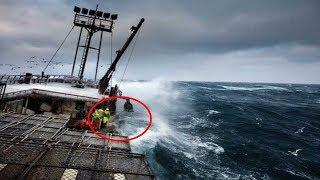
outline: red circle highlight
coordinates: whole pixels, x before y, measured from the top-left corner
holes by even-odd
[[[135,98],[128,96],[112,96],[103,99],[99,101],[90,107],[88,114],[87,112],[86,123],[92,132],[97,136],[102,139],[106,141],[119,142],[128,142],[132,140],[136,139],[144,135],[150,128],[152,124],[152,115],[151,111],[147,105],[141,101]],[[107,136],[96,131],[93,127],[91,119],[91,116],[96,107],[102,104],[111,100],[113,99],[129,99],[134,101],[143,106],[146,110],[149,117],[149,121],[148,124],[145,129],[141,133],[130,138],[124,139],[113,139]]]

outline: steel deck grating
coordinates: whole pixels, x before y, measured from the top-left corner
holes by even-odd
[[[73,146],[66,146],[54,145],[48,146],[35,143],[28,143],[22,142],[18,143],[13,143],[0,141],[2,145],[0,149],[0,164],[8,164],[0,173],[1,174],[10,174],[9,170],[17,172],[12,174],[21,174],[23,169],[32,162],[44,152],[45,152],[34,165],[34,168],[29,172],[29,176],[48,175],[48,172],[53,177],[61,177],[64,169],[75,169],[81,171],[85,170],[92,172],[90,176],[96,175],[98,173],[119,173],[138,176],[147,176],[151,178],[153,177],[149,168],[144,160],[144,155],[117,151],[100,150]],[[12,168],[17,166],[21,168]]]
[[[55,116],[35,115],[28,117],[24,115],[10,114],[0,115],[0,122],[12,123],[8,126],[0,129],[0,164],[7,164],[0,172],[0,179],[17,179],[21,174],[24,179],[61,179],[66,169],[72,169],[77,172],[76,179],[116,179],[120,177],[125,177],[125,179],[154,179],[150,169],[146,163],[143,155],[139,154],[130,153],[130,147],[129,143],[109,143],[101,140],[91,133],[86,131],[75,131],[65,128],[66,120]],[[125,138],[120,135],[119,138]],[[11,122],[8,120],[15,120]]]

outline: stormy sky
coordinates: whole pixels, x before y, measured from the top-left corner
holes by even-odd
[[[72,26],[73,20],[73,5],[94,9],[98,1],[101,10],[119,14],[115,27],[113,37],[113,58],[116,50],[121,48],[129,34],[129,28],[137,23],[142,16],[146,19],[140,32],[124,79],[154,79],[206,81],[259,82],[292,83],[320,83],[320,0],[314,0],[152,0],[0,0],[0,7],[0,74],[9,73],[22,73],[28,71],[39,74],[44,67],[44,63],[27,63],[26,60],[33,56],[40,62],[42,57],[48,61]],[[62,64],[50,66],[46,72],[57,74],[70,74],[79,28],[75,28],[55,58],[54,62],[63,62]],[[111,59],[110,34],[105,33],[103,40],[99,77],[103,75]],[[90,53],[85,75],[88,79],[93,77],[96,60],[96,53],[93,49]],[[132,48],[131,45],[123,57],[115,75],[117,79],[121,78]],[[98,46],[97,34],[94,38],[92,46]],[[9,64],[24,67],[19,69],[13,68]],[[82,52],[80,48],[78,59],[79,64]]]

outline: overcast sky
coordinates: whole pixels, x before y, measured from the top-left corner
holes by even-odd
[[[113,41],[113,52],[120,48],[128,36],[128,30],[132,25],[136,25],[143,16],[146,20],[139,35],[137,43],[125,77],[127,79],[150,79],[159,78],[171,80],[265,82],[296,83],[320,83],[320,0],[315,0],[107,0],[0,0],[0,63],[27,67],[19,70],[40,73],[44,65],[40,63],[27,64],[26,60],[33,56],[40,58],[49,59],[73,25],[73,5],[94,9],[97,2],[99,1],[101,10],[119,14],[115,25]],[[51,66],[46,73],[65,74],[70,74],[79,29],[75,28],[54,60],[58,62],[65,62],[64,66]],[[105,33],[103,41],[103,49],[100,66],[99,77],[103,75],[110,60],[110,34]],[[87,78],[93,77],[96,55],[94,51],[90,51],[89,61],[85,73]],[[120,78],[132,47],[130,47],[122,59],[115,77]],[[18,73],[6,67],[10,65],[1,65],[0,74],[7,73],[6,69],[13,73]],[[78,64],[82,53],[82,48],[79,52]],[[93,47],[98,45],[96,39],[94,39]]]

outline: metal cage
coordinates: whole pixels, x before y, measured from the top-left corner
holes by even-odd
[[[101,140],[88,131],[75,131],[67,128],[66,125],[67,120],[58,116],[32,115],[26,115],[10,113],[0,114],[0,179],[89,179],[155,179],[151,171],[142,154],[132,153],[131,152],[129,143],[116,143],[106,142]]]

